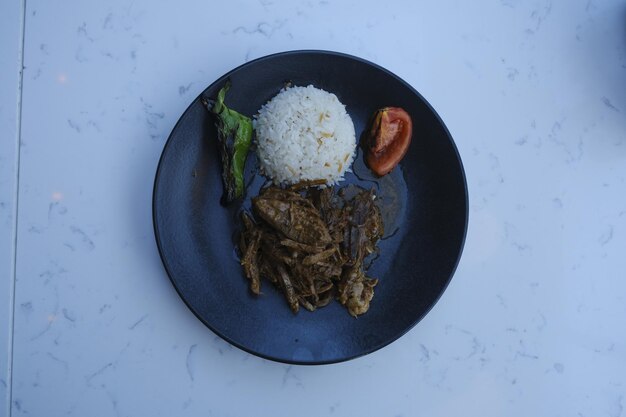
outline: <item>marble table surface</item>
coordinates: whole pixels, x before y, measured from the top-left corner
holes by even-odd
[[[0,3],[0,416],[351,416],[626,416],[626,3],[617,0],[371,1],[218,1],[156,2],[146,1],[6,0]],[[375,353],[343,364],[307,367],[286,365],[257,358],[228,345],[201,324],[184,305],[167,278],[157,252],[152,229],[151,196],[155,170],[165,140],[183,110],[208,84],[235,66],[266,54],[295,49],[327,49],[353,54],[382,65],[411,83],[439,112],[454,137],[466,169],[470,198],[470,223],[464,255],[449,288],[428,316],[400,340]]]

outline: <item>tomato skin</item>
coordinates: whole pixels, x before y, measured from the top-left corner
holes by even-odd
[[[394,169],[402,159],[406,153],[410,144],[412,136],[412,121],[410,116],[404,109],[397,107],[388,107],[377,110],[374,114],[367,137],[366,148],[367,152],[366,157],[366,162],[370,169],[379,176],[384,176]]]

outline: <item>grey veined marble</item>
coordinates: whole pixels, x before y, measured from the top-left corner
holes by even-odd
[[[27,0],[0,3],[0,416],[317,416],[334,415],[417,416],[625,416],[626,401],[626,4],[618,0],[453,2],[449,1],[213,1],[165,2],[112,0],[104,2]],[[186,309],[164,273],[154,242],[150,212],[155,167],[168,134],[190,101],[219,75],[244,62],[274,52],[307,48],[337,50],[377,62],[407,80],[431,102],[452,132],[465,165],[470,193],[470,225],[464,255],[449,289],[427,318],[400,340],[372,355],[339,365],[316,367],[289,366],[254,358],[217,338]]]

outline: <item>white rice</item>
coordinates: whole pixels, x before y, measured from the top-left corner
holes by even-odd
[[[276,184],[291,184],[303,180],[326,180],[328,184],[333,184],[343,179],[345,173],[350,167],[354,158],[356,146],[354,125],[344,106],[335,95],[310,85],[306,87],[292,87],[284,89],[267,103],[262,106],[254,121],[256,133],[257,154],[262,172]]]

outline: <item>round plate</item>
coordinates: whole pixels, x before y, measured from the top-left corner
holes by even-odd
[[[167,141],[158,166],[153,195],[153,217],[157,243],[166,271],[180,296],[197,317],[213,331],[233,345],[267,359],[296,364],[322,364],[348,360],[377,350],[400,337],[424,317],[443,293],[453,274],[462,252],[468,221],[468,199],[464,172],[458,152],[446,127],[427,101],[408,84],[384,68],[352,56],[326,51],[294,51],[267,56],[247,63],[233,70],[210,85],[201,96],[214,97],[229,77],[233,83],[226,99],[227,105],[251,117],[288,82],[303,86],[310,84],[336,94],[352,117],[358,137],[363,131],[370,116],[376,109],[387,106],[401,106],[411,115],[414,127],[412,143],[402,163],[389,175],[377,180],[365,166],[360,149],[344,183],[377,188],[385,205],[385,237],[380,243],[381,254],[367,274],[380,279],[369,311],[355,320],[337,301],[312,313],[303,309],[296,315],[292,313],[282,295],[267,281],[263,281],[261,297],[252,295],[239,264],[235,247],[241,208],[249,207],[250,197],[256,195],[265,180],[258,172],[256,157],[251,152],[246,166],[247,198],[224,208],[219,202],[222,193],[221,166],[213,118],[197,98],[182,115]]]

